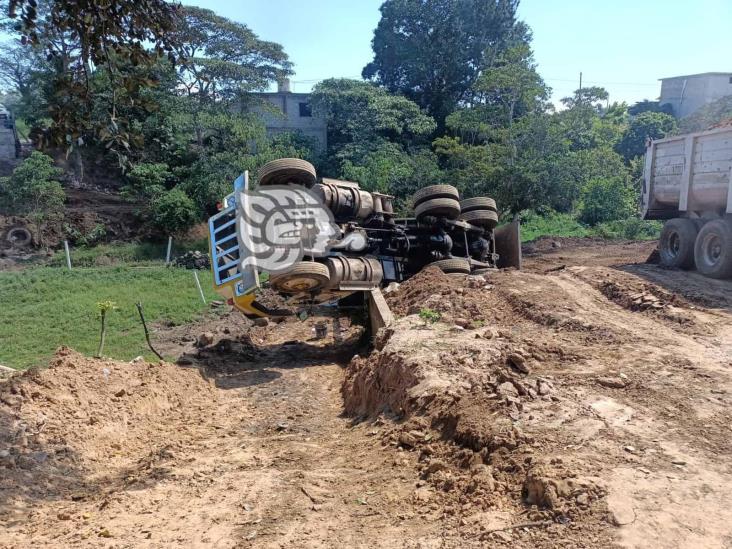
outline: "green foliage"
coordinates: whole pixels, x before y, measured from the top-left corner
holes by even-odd
[[[579,208],[579,219],[584,222],[593,225],[600,223],[628,218],[636,211],[637,198],[633,189],[620,177],[603,178],[591,179],[582,191],[581,202]]]
[[[194,97],[200,104],[239,99],[245,91],[265,89],[270,82],[291,74],[291,64],[281,45],[259,39],[255,33],[244,24],[223,17],[210,10],[192,6],[186,6],[181,9],[181,17],[171,37],[175,50],[182,61],[178,74],[179,81],[189,97]]]
[[[106,228],[104,224],[100,223],[95,224],[88,232],[83,233],[75,227],[65,222],[64,227],[64,233],[71,244],[85,247],[92,246],[104,239],[107,234]]]
[[[549,211],[539,214],[533,211],[522,212],[521,223],[521,236],[523,242],[529,242],[543,236],[584,238],[589,237],[597,237],[610,239],[651,240],[659,237],[663,222],[642,220],[636,216],[600,223],[594,227],[589,227],[579,222],[574,215]]]
[[[690,115],[682,119],[679,124],[681,133],[689,133],[703,131],[708,129],[722,122],[729,121],[732,117],[732,95],[728,95],[701,107],[696,111]]]
[[[612,239],[647,240],[653,240],[659,238],[663,223],[659,221],[651,220],[643,220],[637,217],[630,217],[625,219],[610,221],[598,224],[594,229],[594,234],[603,238]]]
[[[112,264],[116,265],[127,264],[139,266],[150,266],[155,263],[163,264],[166,256],[167,242],[153,243],[148,241],[143,243],[125,243],[103,244],[92,247],[72,247],[71,252],[71,258],[73,267],[92,267]],[[200,241],[173,241],[173,257],[191,250],[196,250],[208,253],[208,240],[204,239]],[[52,257],[49,264],[54,267],[62,267],[66,265],[64,253],[62,249]]]
[[[525,27],[516,23],[515,16],[517,4],[514,0],[448,0],[437,2],[427,2],[420,0],[386,0],[380,8],[381,18],[375,31],[373,41],[374,59],[363,69],[363,77],[377,82],[391,91],[400,93],[413,100],[435,118],[440,128],[460,101],[469,99],[469,90],[485,66],[485,50],[499,46],[529,33]]]
[[[168,187],[174,176],[171,172],[168,165],[164,163],[142,163],[136,165],[127,173],[126,178],[128,182],[121,190],[122,194],[129,199],[134,200],[153,200],[163,194]]]
[[[426,147],[426,139],[435,129],[434,120],[420,111],[417,105],[404,97],[392,95],[370,83],[345,79],[330,79],[317,85],[313,92],[312,101],[314,112],[326,117],[328,125],[328,158],[323,171],[333,176],[358,181],[365,189],[395,194],[399,197],[397,207],[403,207],[407,197],[419,187],[439,179],[439,168],[435,158]]]
[[[65,198],[64,190],[58,180],[63,171],[56,167],[52,158],[39,152],[35,151],[17,167],[10,177],[0,179],[0,207],[10,213],[28,216],[35,225],[42,241],[44,225],[49,221],[59,219],[62,215]]]
[[[328,124],[329,140],[329,147],[336,152],[346,145],[356,142],[369,142],[373,140],[388,140],[405,145],[426,138],[436,129],[434,120],[421,112],[417,104],[403,97],[390,94],[385,90],[367,82],[345,79],[329,79],[320,83],[314,88],[311,100],[314,113],[324,116]]]
[[[67,345],[80,352],[90,355],[98,350],[99,328],[96,304],[100,301],[113,301],[119,309],[107,317],[106,355],[122,360],[130,360],[140,354],[154,360],[147,347],[134,303],[141,300],[145,303],[146,320],[150,323],[165,323],[180,324],[195,320],[205,311],[190,271],[156,266],[145,268],[124,266],[115,268],[95,269],[36,268],[18,272],[0,272],[0,299],[3,304],[3,316],[11,321],[0,323],[0,363],[17,368],[24,368],[45,363],[59,345]],[[206,270],[198,273],[207,299],[217,299],[212,287],[212,275]]]
[[[128,122],[122,111],[133,106],[139,89],[151,83],[141,68],[151,66],[158,57],[168,54],[172,58],[172,33],[177,21],[177,7],[163,0],[118,0],[114,2],[76,2],[61,0],[38,2],[34,0],[9,0],[8,16],[18,21],[5,27],[20,34],[27,57],[35,57],[36,65],[42,65],[47,77],[42,94],[48,103],[47,115],[53,120],[47,132],[38,135],[46,142],[72,149],[80,146],[92,136],[104,139],[108,148],[120,152],[128,149],[132,140]],[[92,88],[97,75],[109,81],[118,93],[98,94]]]
[[[628,115],[635,116],[645,112],[664,113],[669,115],[673,115],[673,110],[670,104],[666,103],[662,105],[657,101],[644,100],[636,103],[628,108]]]
[[[424,324],[430,324],[435,323],[439,321],[441,317],[440,313],[429,308],[422,308],[419,313],[419,317],[426,323]]]
[[[154,225],[163,232],[169,234],[180,234],[190,228],[198,219],[198,211],[196,206],[192,199],[180,188],[176,187],[161,194],[152,201],[151,206],[151,219]]]
[[[521,237],[523,242],[532,241],[542,236],[573,237],[582,238],[592,235],[591,230],[579,223],[573,215],[565,213],[560,213],[549,210],[544,212],[540,215],[533,211],[527,211],[522,213],[521,218]]]
[[[678,130],[676,120],[671,116],[665,113],[648,111],[639,114],[631,120],[619,143],[616,145],[615,150],[624,157],[628,161],[633,158],[644,154],[646,150],[646,143],[648,139],[661,139],[667,136],[672,135]]]

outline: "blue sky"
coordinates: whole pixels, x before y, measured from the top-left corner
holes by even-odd
[[[711,71],[732,71],[732,31],[732,0],[565,0],[521,0],[519,15],[534,31],[533,47],[540,72],[552,89],[554,102],[576,90],[581,70],[586,85],[601,85],[609,91],[611,101],[626,101],[630,103],[646,98],[656,99],[661,89],[657,78]],[[380,0],[184,0],[184,2],[208,8],[231,19],[244,22],[262,38],[281,43],[295,65],[294,91],[309,91],[314,83],[328,77],[359,77],[363,67],[372,57],[370,42],[379,17]]]

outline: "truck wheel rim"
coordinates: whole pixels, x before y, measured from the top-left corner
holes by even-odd
[[[678,233],[675,232],[670,235],[669,242],[669,251],[671,256],[675,258],[679,255],[681,245],[681,241],[680,237]]]
[[[715,265],[719,260],[722,253],[722,240],[717,234],[707,234],[702,243],[702,251],[704,262],[708,265]]]
[[[319,288],[320,282],[318,279],[302,277],[299,277],[283,281],[279,284],[279,287],[287,291],[303,292]]]

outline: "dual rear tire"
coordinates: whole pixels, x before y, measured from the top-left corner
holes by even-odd
[[[732,224],[724,219],[711,220],[702,225],[696,220],[676,218],[666,222],[662,231],[659,243],[659,251],[661,264],[667,267],[677,268],[689,270],[695,267],[702,274],[711,278],[721,279],[732,277]]]

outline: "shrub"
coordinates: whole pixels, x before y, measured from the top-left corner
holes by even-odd
[[[621,177],[613,178],[599,178],[590,180],[582,190],[579,212],[579,220],[590,225],[616,220],[629,218],[636,212],[636,193]]]
[[[659,238],[663,224],[659,221],[644,220],[637,217],[632,217],[625,219],[612,221],[598,224],[595,230],[596,234],[601,237],[611,239],[622,238],[632,240],[650,240]]]
[[[167,164],[163,163],[142,163],[134,166],[127,174],[128,184],[121,189],[123,196],[132,200],[138,200],[145,199],[154,200],[164,193],[173,178],[173,174],[171,173]]]
[[[433,310],[428,308],[424,308],[419,311],[419,316],[426,324],[430,323],[434,323],[440,320],[441,316],[439,312]]]
[[[166,191],[153,201],[151,205],[151,220],[156,227],[169,234],[177,234],[185,231],[198,221],[198,210],[192,199],[182,190],[178,188],[174,188],[169,191]]]
[[[40,239],[39,244],[43,244],[43,230],[47,221],[60,219],[64,208],[65,193],[59,181],[63,171],[56,167],[52,158],[35,150],[31,155],[15,168],[11,176],[0,180],[0,207],[12,214],[27,215],[35,225]]]
[[[107,233],[105,225],[101,223],[96,223],[92,229],[85,233],[70,224],[64,224],[64,232],[71,244],[87,247],[95,245],[106,237]]]
[[[568,214],[549,211],[538,213],[531,211],[521,213],[521,237],[524,242],[531,241],[545,235],[561,237],[585,237],[589,235],[590,231],[576,220],[572,215]]]

